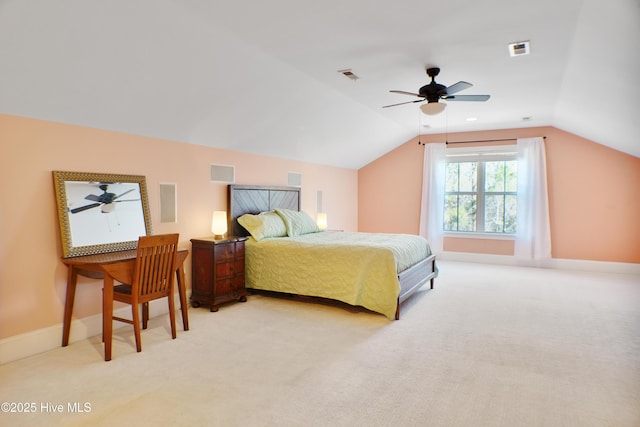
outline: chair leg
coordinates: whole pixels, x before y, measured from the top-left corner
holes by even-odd
[[[137,352],[141,352],[141,340],[140,321],[139,304],[135,303],[131,304],[132,308],[132,317],[136,344],[136,348]]]
[[[174,297],[173,293],[170,293],[168,297],[169,312],[171,329],[173,339],[176,339],[176,319],[175,310]]]
[[[150,303],[146,302],[142,304],[143,311],[142,309],[142,313],[143,321],[142,325],[142,329],[147,329],[149,317],[149,304]]]
[[[105,324],[103,320],[102,331],[102,342],[104,345],[105,341]],[[104,291],[104,287],[103,290],[103,308],[104,306],[104,297],[105,299]],[[104,312],[103,315],[104,317]]]
[[[103,300],[103,324],[102,335],[105,351],[105,361],[110,361],[112,356],[112,339],[113,317],[113,278],[106,273],[104,277]]]

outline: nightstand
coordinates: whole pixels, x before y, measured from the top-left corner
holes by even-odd
[[[192,284],[191,305],[196,308],[203,304],[209,304],[211,312],[217,312],[220,304],[235,300],[246,303],[248,293],[245,287],[244,273],[245,269],[245,242],[248,237],[230,237],[218,240],[212,238],[191,239],[192,247]]]

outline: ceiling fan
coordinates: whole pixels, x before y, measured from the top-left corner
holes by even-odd
[[[460,81],[448,87],[440,84],[435,81],[435,77],[439,74],[440,68],[434,67],[426,69],[427,75],[432,78],[430,83],[421,87],[417,93],[397,90],[392,90],[389,92],[415,96],[421,98],[417,100],[388,105],[381,107],[385,108],[412,103],[423,102],[426,100],[428,102],[420,107],[423,113],[430,115],[435,115],[445,110],[447,104],[438,102],[440,99],[450,101],[468,101],[483,102],[489,99],[491,95],[453,95],[463,90],[472,87],[472,84],[464,81]]]
[[[118,195],[108,192],[108,184],[103,183],[98,186],[104,192],[100,195],[90,194],[84,198],[95,202],[87,205],[78,207],[70,210],[69,212],[73,214],[101,206],[101,213],[111,213],[115,208],[115,202],[138,201],[141,199],[137,199],[117,200],[121,197],[135,190],[134,188],[128,190]]]

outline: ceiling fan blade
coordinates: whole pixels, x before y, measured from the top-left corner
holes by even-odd
[[[131,189],[129,190],[128,190],[113,198],[115,199],[112,200],[115,200],[125,195],[126,194],[131,192],[135,190],[136,189]]]
[[[407,104],[420,102],[424,102],[426,100],[424,99],[419,99],[421,100],[417,100],[405,102],[395,104],[387,105],[386,105],[381,108],[385,108],[397,106]]]
[[[482,102],[487,101],[490,97],[490,95],[459,95],[455,96],[449,96],[442,98],[448,101],[469,101]]]
[[[76,208],[70,210],[70,213],[74,214],[80,212],[91,209],[97,207],[101,205],[101,203],[94,203],[92,204],[83,206]]]
[[[395,93],[408,95],[415,96],[419,97],[424,98],[422,95],[415,93],[405,91],[395,90],[390,90],[390,92]]]
[[[114,200],[114,203],[125,202],[126,202],[140,201],[142,199],[127,199],[125,200]]]
[[[96,195],[92,194],[89,195],[85,197],[86,198],[84,199],[93,201],[98,202],[100,201],[100,197]]]
[[[446,88],[446,95],[451,95],[456,93],[465,89],[467,89],[473,86],[472,84],[464,81],[459,81],[459,82],[452,85]]]

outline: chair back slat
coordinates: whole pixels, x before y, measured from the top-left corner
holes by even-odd
[[[172,292],[176,266],[175,266],[178,241],[178,234],[164,234],[166,235],[148,236],[142,236],[139,238],[136,263],[132,285],[132,293],[137,293],[141,300],[154,297],[158,295],[165,295]]]

